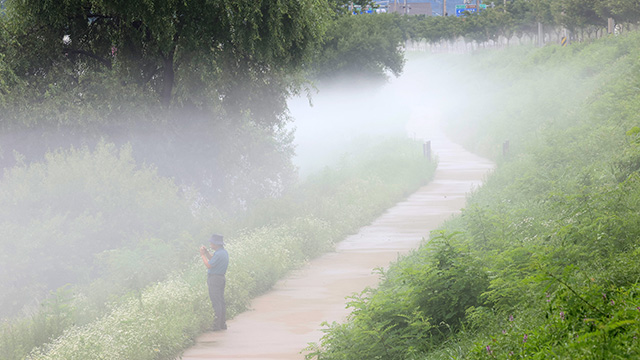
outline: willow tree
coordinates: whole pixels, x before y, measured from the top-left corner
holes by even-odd
[[[250,197],[273,193],[282,187],[283,179],[293,179],[291,136],[284,130],[288,120],[286,99],[305,83],[301,74],[323,37],[330,8],[326,0],[67,0],[53,1],[31,0],[5,0],[6,15],[2,18],[5,41],[1,45],[0,74],[14,74],[16,86],[5,87],[0,110],[0,166],[11,166],[12,150],[16,149],[30,158],[38,158],[49,148],[70,145],[64,141],[91,143],[104,135],[110,141],[131,142],[137,159],[158,166],[160,173],[190,185],[195,184],[216,198],[221,196],[243,202]]]
[[[349,15],[339,14],[331,23],[325,36],[322,50],[314,60],[313,67],[313,75],[319,79],[334,79],[346,76],[350,76],[379,79],[386,79],[388,72],[397,77],[401,74],[405,63],[402,47],[404,43],[406,32],[403,28],[405,20],[402,16],[395,14],[375,14]]]
[[[277,121],[282,105],[281,93],[290,90],[295,84],[292,74],[308,59],[318,40],[322,37],[328,6],[324,0],[222,0],[218,1],[198,0],[158,0],[136,1],[114,0],[76,0],[54,1],[28,0],[6,0],[8,24],[18,45],[14,52],[16,73],[40,85],[39,89],[58,86],[62,78],[61,69],[77,83],[86,79],[86,73],[100,73],[117,78],[116,86],[135,86],[137,90],[149,92],[163,106],[186,104],[205,105],[218,102],[251,106],[252,101],[241,101],[240,96],[258,92],[261,100],[268,96],[276,102],[276,109],[269,121]]]

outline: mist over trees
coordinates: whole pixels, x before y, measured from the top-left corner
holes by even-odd
[[[17,319],[32,333],[15,337],[19,355],[58,336],[68,327],[91,322],[109,310],[109,302],[128,292],[140,296],[145,287],[183,269],[194,247],[212,231],[229,230],[239,223],[263,226],[279,216],[264,199],[277,199],[296,183],[296,169],[290,161],[295,151],[286,100],[296,93],[313,92],[314,83],[347,75],[383,79],[401,74],[404,64],[403,41],[422,38],[434,42],[465,36],[480,42],[503,36],[532,33],[537,21],[580,31],[603,26],[603,18],[612,17],[624,27],[638,24],[640,5],[634,0],[595,0],[587,2],[548,0],[514,0],[472,17],[409,17],[392,14],[350,16],[345,1],[308,0],[134,1],[86,0],[49,1],[25,0],[0,0],[0,168],[4,169],[0,184],[0,297],[1,317],[18,317],[40,311],[37,304],[57,290],[42,317]],[[324,195],[328,174],[322,174],[313,198],[301,206],[291,199],[286,213],[301,214],[300,208],[323,211],[354,227],[363,215],[372,216],[382,205],[363,211],[363,202],[371,207],[371,195],[362,192],[351,207]],[[313,219],[286,224],[294,233],[315,234],[324,229],[322,246],[296,237],[306,251],[287,266],[329,248],[336,225],[316,214]],[[349,194],[363,191],[362,179],[349,180],[349,187],[342,186],[343,179],[335,175],[333,186]],[[67,302],[71,291],[66,284],[83,284],[88,290],[80,304]],[[390,186],[382,186],[370,191],[386,201]],[[239,282],[258,275],[249,267]],[[274,281],[285,269],[268,274]],[[190,323],[190,332],[198,331],[198,323]],[[239,303],[246,302],[249,294],[243,293]],[[246,263],[257,259],[250,251]],[[259,283],[261,292],[270,283]],[[19,332],[11,325],[12,336]]]
[[[79,1],[46,3],[38,1],[6,1],[7,13],[2,18],[1,73],[3,77],[1,96],[3,134],[10,134],[3,157],[3,166],[12,165],[11,150],[15,149],[31,158],[38,158],[45,150],[70,143],[93,143],[103,135],[115,142],[132,142],[138,158],[158,165],[165,174],[185,177],[186,183],[211,183],[209,198],[222,189],[227,194],[232,179],[220,174],[229,174],[239,182],[257,178],[258,184],[245,184],[245,192],[234,197],[248,198],[247,189],[264,188],[262,195],[275,190],[268,184],[286,183],[291,176],[289,135],[282,128],[287,119],[286,100],[290,93],[298,91],[303,81],[299,73],[323,35],[328,7],[324,1],[292,1],[273,3],[269,1],[185,2],[158,1],[150,2],[123,2]],[[162,167],[162,159],[189,159],[183,168]],[[34,148],[27,147],[27,143],[40,143]],[[143,152],[148,144],[152,145],[152,151]],[[23,139],[12,144],[16,134]]]
[[[120,144],[131,143],[136,160],[156,164],[160,174],[175,178],[182,185],[196,185],[207,199],[230,208],[243,209],[252,198],[276,195],[294,181],[296,171],[290,160],[295,150],[286,124],[290,121],[286,101],[292,95],[311,90],[313,81],[348,75],[380,78],[401,73],[403,65],[402,44],[409,39],[436,43],[461,37],[481,43],[503,38],[522,37],[536,33],[536,22],[577,32],[601,30],[609,16],[623,27],[637,24],[640,5],[632,0],[597,0],[586,2],[547,0],[499,2],[479,14],[462,17],[428,17],[391,14],[350,16],[347,1],[304,0],[279,2],[230,0],[219,2],[192,1],[184,2],[156,1],[146,3],[81,0],[54,3],[5,0],[0,21],[0,107],[2,113],[0,163],[4,168],[15,164],[14,149],[29,159],[40,159],[47,150],[70,145],[95,145],[102,137]]]
[[[128,301],[140,300],[149,287],[186,270],[196,281],[191,293],[197,312],[190,308],[191,324],[175,328],[180,337],[199,332],[211,311],[201,304],[199,271],[190,268],[193,252],[212,231],[232,236],[254,226],[271,225],[255,218],[283,221],[264,202],[292,191],[297,180],[287,101],[293,94],[310,90],[313,81],[332,72],[317,72],[319,55],[327,50],[326,30],[351,20],[340,4],[323,0],[247,1],[75,1],[51,2],[3,0],[0,15],[0,262],[0,358],[21,359],[34,349],[57,338],[71,328],[91,324]],[[321,193],[322,186],[314,196],[342,208],[338,211],[321,206],[333,216],[347,211],[355,214],[341,215],[339,225],[305,211],[316,207],[294,204],[277,213],[295,212],[292,224],[260,231],[260,238],[276,251],[302,247],[283,263],[273,263],[264,246],[238,245],[236,255],[240,285],[230,284],[232,313],[245,307],[249,297],[268,288],[285,270],[330,246],[343,227],[360,227],[359,219],[372,213],[356,203],[358,211]],[[384,46],[369,42],[377,52],[371,63],[395,56],[394,74],[401,72],[401,38],[395,37]],[[369,29],[379,28],[386,18],[370,18],[358,35],[366,39]],[[364,65],[362,73],[384,78],[385,65]],[[404,192],[395,190],[393,185],[379,193],[383,202]],[[172,356],[186,344],[179,341],[162,350]],[[385,208],[368,196],[370,209]],[[349,187],[335,182],[344,192]],[[361,188],[363,181],[352,181]]]
[[[290,160],[294,152],[291,132],[284,127],[290,120],[286,102],[291,95],[312,91],[312,80],[346,73],[385,78],[387,70],[397,76],[402,70],[402,37],[397,29],[387,33],[386,29],[397,27],[398,17],[352,17],[345,13],[345,2],[317,0],[273,2],[269,1],[175,2],[167,1],[137,2],[89,1],[82,0],[52,3],[8,0],[4,4],[7,12],[0,19],[0,109],[2,113],[0,164],[4,168],[16,164],[12,151],[20,152],[28,161],[39,159],[48,150],[71,145],[94,145],[102,138],[120,144],[131,143],[136,160],[155,164],[161,174],[175,178],[180,184],[197,186],[205,198],[229,209],[243,209],[251,199],[276,195],[294,181],[296,171]],[[337,40],[348,45],[335,46]]]
[[[33,311],[49,292],[69,284],[101,284],[92,296],[103,299],[128,291],[140,289],[184,264],[191,254],[193,240],[207,235],[201,233],[231,227],[223,221],[242,219],[257,201],[281,195],[296,182],[296,169],[292,163],[293,147],[286,99],[310,86],[312,79],[331,75],[326,66],[321,74],[319,56],[330,48],[325,32],[353,19],[360,38],[368,38],[369,32],[391,23],[384,17],[370,18],[364,23],[339,11],[343,5],[322,0],[288,1],[154,1],[148,2],[79,0],[56,2],[4,0],[0,20],[0,166],[3,170],[0,189],[0,246],[3,272],[0,277],[2,318]],[[383,45],[370,40],[368,56],[361,56],[362,73],[383,78],[386,65],[397,75],[402,69],[401,38],[395,35]],[[394,58],[392,66],[384,64],[383,58]],[[45,263],[33,268],[33,261]],[[339,32],[332,39],[347,35]]]
[[[451,219],[431,233],[426,244],[381,272],[381,284],[350,298],[351,313],[346,322],[329,324],[320,343],[308,347],[307,359],[454,359],[630,359],[639,357],[640,309],[639,267],[640,203],[640,95],[640,31],[564,47],[553,45],[541,48],[526,46],[462,55],[441,54],[420,59],[410,65],[440,69],[442,80],[428,84],[432,93],[449,93],[449,106],[439,107],[448,134],[469,149],[496,160],[497,166],[481,187],[470,194],[460,216]]]

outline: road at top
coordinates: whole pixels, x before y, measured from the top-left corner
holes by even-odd
[[[249,311],[243,313],[228,321],[229,330],[222,332],[209,332],[198,337],[194,346],[182,353],[182,360],[205,359],[304,359],[302,349],[312,342],[318,342],[323,334],[321,322],[344,321],[349,312],[346,307],[347,297],[377,284],[379,279],[374,269],[378,267],[386,267],[400,256],[418,247],[430,232],[464,207],[467,194],[481,183],[493,166],[491,162],[466,151],[460,146],[448,140],[436,127],[428,125],[428,120],[417,115],[409,121],[408,130],[412,136],[430,140],[433,153],[439,158],[439,165],[433,180],[406,199],[387,211],[371,224],[360,229],[358,233],[349,237],[337,244],[335,252],[328,253],[310,262],[302,268],[293,272],[277,283],[271,291],[253,300]]]

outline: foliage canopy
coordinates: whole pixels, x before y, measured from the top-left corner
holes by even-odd
[[[277,91],[266,92],[264,87],[276,87],[279,92],[290,88],[292,78],[286,79],[287,73],[299,68],[307,60],[322,36],[327,9],[326,3],[320,0],[286,1],[251,1],[235,0],[210,2],[201,0],[179,1],[161,0],[140,2],[122,1],[78,0],[59,2],[25,1],[8,0],[6,4],[8,16],[7,25],[19,47],[14,56],[15,71],[32,83],[72,91],[79,102],[89,91],[80,87],[93,80],[82,76],[90,71],[109,77],[117,77],[121,87],[133,85],[137,91],[149,92],[163,105],[182,104],[215,106],[217,102],[232,108],[253,109],[252,116],[272,124],[276,119],[263,114],[252,106],[253,101]],[[270,101],[280,100],[272,97]]]

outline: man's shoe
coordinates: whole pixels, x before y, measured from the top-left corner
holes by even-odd
[[[207,329],[207,330],[215,332],[226,330],[227,328],[226,324],[220,327],[218,326],[213,326]]]

